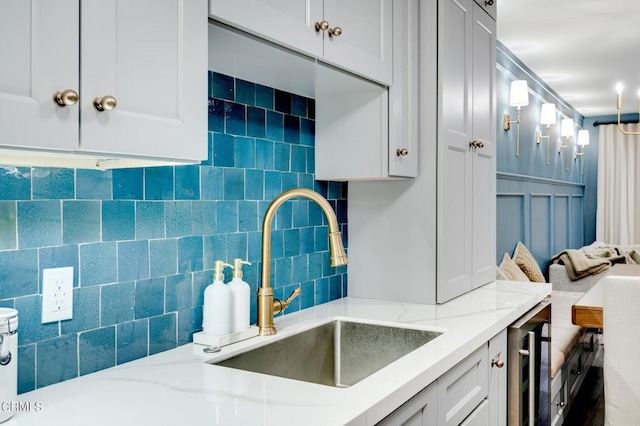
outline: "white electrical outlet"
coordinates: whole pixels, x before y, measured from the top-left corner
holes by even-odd
[[[64,267],[60,268],[43,269],[42,297],[42,324],[46,323],[68,319],[72,319],[73,309],[73,267]]]

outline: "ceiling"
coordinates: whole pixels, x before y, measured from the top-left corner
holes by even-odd
[[[624,85],[622,113],[638,112],[638,92],[640,84],[640,0],[498,0],[497,39],[558,94],[585,117],[616,114],[616,102],[615,86],[618,81]]]

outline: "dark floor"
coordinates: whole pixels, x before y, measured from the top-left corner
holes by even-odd
[[[604,349],[601,348],[580,389],[580,390],[573,403],[569,413],[563,424],[565,426],[600,426],[604,425],[604,414],[605,410],[604,399],[603,360]]]

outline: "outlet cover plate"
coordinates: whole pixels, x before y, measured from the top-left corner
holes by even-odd
[[[73,310],[73,267],[43,269],[42,298],[42,324],[46,323],[70,319],[72,318]]]

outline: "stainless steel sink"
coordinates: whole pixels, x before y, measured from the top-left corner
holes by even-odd
[[[216,365],[331,386],[342,387],[351,386],[412,351],[434,339],[442,333],[435,331],[420,330],[340,320],[330,322],[251,350],[224,360],[210,363]]]

